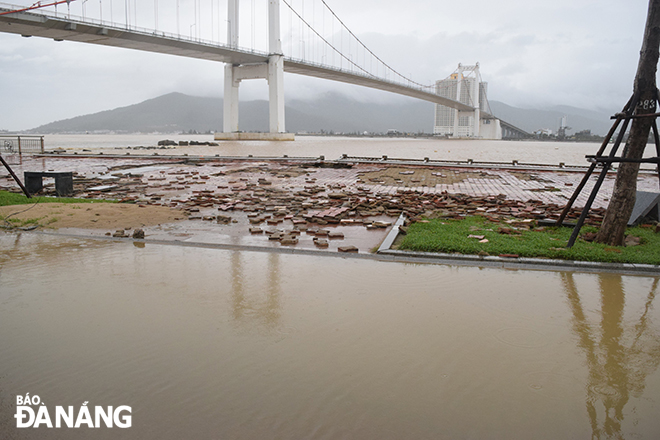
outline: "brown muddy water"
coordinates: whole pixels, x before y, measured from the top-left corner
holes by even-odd
[[[378,157],[385,155],[391,158],[421,159],[463,161],[470,159],[477,161],[512,162],[557,165],[561,162],[571,165],[589,166],[584,155],[594,155],[600,147],[600,143],[487,140],[455,140],[432,138],[357,138],[345,137],[297,136],[294,142],[233,141],[219,142],[217,147],[192,146],[153,150],[133,149],[137,146],[156,146],[159,140],[170,139],[175,141],[190,140],[200,142],[213,141],[213,135],[157,134],[141,134],[119,135],[114,134],[62,135],[45,135],[46,149],[67,149],[69,153],[100,152],[107,154],[136,154],[181,155],[185,154],[209,156],[217,155],[224,156],[262,156],[317,157],[322,155],[329,160],[339,159],[342,155]],[[650,147],[645,150],[645,157],[653,157],[655,149]],[[643,169],[655,169],[650,164],[642,164]]]
[[[205,439],[461,439],[658,438],[660,434],[660,315],[656,301],[658,278],[562,272],[523,271],[378,262],[369,260],[257,253],[150,244],[142,245],[25,234],[0,234],[0,438]],[[16,395],[38,395],[54,416],[56,406],[131,406],[131,428],[46,428],[16,428]]]

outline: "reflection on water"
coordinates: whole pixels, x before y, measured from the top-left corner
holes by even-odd
[[[600,328],[589,324],[572,274],[564,273],[562,278],[573,316],[573,329],[579,340],[579,347],[583,350],[589,372],[586,390],[586,404],[594,438],[623,438],[622,425],[624,418],[624,408],[632,396],[640,397],[643,393],[647,376],[655,372],[660,362],[660,334],[652,325],[649,314],[657,291],[658,279],[654,280],[640,316],[627,322],[624,321],[625,294],[622,277],[617,275],[603,275],[599,277],[601,304]]]
[[[248,328],[263,327],[267,329],[275,329],[280,323],[280,295],[279,254],[275,253],[268,254],[268,277],[262,291],[258,290],[246,293],[244,285],[244,272],[241,260],[242,252],[235,251],[231,253],[231,270],[232,290],[231,294],[232,314],[235,324]],[[255,268],[247,268],[248,272],[253,272]]]
[[[657,438],[660,428],[658,401],[660,394],[660,316],[654,304],[659,278],[386,263],[364,260],[244,252],[146,244],[141,249],[130,244],[22,234],[0,234],[0,432],[7,438],[158,438],[169,439],[264,438],[457,439]],[[131,405],[134,425],[128,430],[15,429],[15,394],[38,394],[47,405]]]

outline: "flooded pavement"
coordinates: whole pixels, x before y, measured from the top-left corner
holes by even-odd
[[[397,217],[402,213],[413,220],[423,217],[461,218],[470,215],[481,215],[493,221],[531,221],[541,219],[557,219],[582,177],[582,173],[569,170],[490,168],[362,162],[358,160],[327,161],[316,158],[281,158],[277,159],[194,157],[69,157],[56,156],[26,157],[14,166],[15,172],[53,170],[74,172],[74,196],[92,199],[111,199],[140,206],[166,207],[178,211],[171,217],[186,219],[177,223],[119,222],[109,229],[105,218],[90,216],[75,223],[78,231],[59,230],[85,235],[122,235],[118,231],[144,226],[148,239],[169,240],[272,247],[287,246],[336,252],[339,248],[368,252],[378,246]],[[615,179],[611,174],[596,198],[586,223],[598,223],[602,218]],[[594,182],[595,176],[587,184],[568,216],[569,220],[577,218]],[[657,187],[657,175],[640,174],[639,188],[648,190]],[[16,191],[18,187],[9,175],[0,174],[0,188]],[[57,213],[43,218],[42,226],[65,228],[56,224]],[[54,181],[45,180],[45,194],[54,194]],[[28,219],[31,213],[27,212],[18,218]]]
[[[68,438],[259,439],[265,438],[456,439],[658,438],[660,404],[660,313],[655,305],[659,279],[605,274],[501,270],[433,265],[399,264],[365,260],[247,252],[92,240],[30,234],[1,233],[0,238],[0,344],[0,430],[4,437],[20,439]],[[131,406],[131,428],[15,428],[15,395],[38,395],[47,407],[93,405]]]

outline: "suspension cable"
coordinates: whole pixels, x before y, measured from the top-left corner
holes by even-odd
[[[374,53],[352,32],[337,15],[327,4],[324,0],[320,0],[325,6],[332,14],[337,20],[357,42],[365,48],[372,56],[395,74],[407,81],[418,86],[424,88],[428,88],[433,86],[431,85],[425,85],[412,80],[413,79],[408,78],[397,71],[381,59]]]
[[[5,15],[33,10],[47,7],[52,6],[56,6],[59,4],[67,3],[67,5],[72,1],[76,0],[60,0],[62,1],[57,1],[47,4],[41,4],[41,1],[35,2],[32,6],[21,9],[4,12],[0,13],[0,15]]]
[[[315,34],[323,41],[334,50],[343,58],[360,70],[369,76],[376,78],[378,78],[372,74],[358,65],[348,58],[322,36],[305,21],[291,6],[286,0],[282,0],[303,23]]]

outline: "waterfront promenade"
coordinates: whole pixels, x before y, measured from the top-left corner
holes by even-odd
[[[105,155],[53,154],[27,157],[12,167],[20,177],[24,171],[72,171],[74,175],[74,197],[112,199],[142,207],[169,207],[181,220],[166,224],[150,225],[139,218],[119,217],[113,222],[99,221],[108,214],[97,212],[98,206],[88,209],[86,222],[67,223],[67,217],[79,217],[84,213],[64,207],[53,213],[42,214],[49,227],[69,231],[72,227],[91,235],[103,235],[143,228],[151,239],[189,240],[240,245],[273,246],[289,245],[298,247],[336,251],[341,247],[355,247],[360,252],[369,252],[382,241],[389,227],[402,211],[414,219],[429,216],[456,218],[468,215],[481,215],[495,220],[556,218],[584,174],[582,168],[538,167],[509,164],[448,163],[442,164],[372,158],[345,158],[338,160],[323,160],[319,158],[263,158],[247,157],[225,158],[210,156]],[[590,220],[595,223],[601,218],[611,193],[615,175],[609,174],[596,200]],[[655,191],[659,182],[656,173],[640,173],[639,190]],[[0,189],[17,191],[18,187],[5,170],[0,173]],[[594,176],[577,200],[571,216],[577,216],[593,185]],[[45,180],[44,194],[54,195],[54,182]],[[35,217],[35,210],[20,215],[26,218]],[[4,216],[11,210],[4,207]]]

